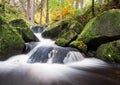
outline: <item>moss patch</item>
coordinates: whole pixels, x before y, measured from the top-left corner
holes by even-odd
[[[64,33],[61,37],[57,39],[55,43],[60,46],[68,46],[71,41],[75,38],[76,38],[77,34],[74,30],[69,30],[68,32]],[[64,42],[63,43],[63,41],[64,41]]]
[[[1,22],[0,29],[0,58],[1,60],[11,57],[9,56],[15,55],[21,53],[24,47],[24,41],[23,40],[17,31],[18,30],[13,29],[13,27],[8,24],[5,20],[3,16],[2,18],[0,15],[0,19],[2,23]]]
[[[115,41],[101,45],[98,49],[97,52],[97,56],[102,59],[108,61],[116,62],[120,63],[120,40],[116,41]]]
[[[82,24],[77,21],[73,20],[66,20],[62,22],[60,22],[54,23],[54,24],[50,26],[51,27],[47,29],[49,30],[47,30],[42,34],[44,38],[45,37],[55,39],[62,37],[62,35],[69,31],[70,30],[74,30],[78,35],[83,29],[83,28]]]
[[[35,41],[36,38],[32,31],[29,29],[27,23],[26,24],[25,20],[21,19],[16,19],[9,22],[14,28],[15,26],[15,28],[21,35],[25,42]]]
[[[76,48],[85,53],[86,53],[87,49],[87,45],[82,42],[84,41],[75,41],[71,42],[69,46]]]
[[[113,9],[115,10],[110,10],[105,12],[98,16],[90,20],[84,28],[84,30],[79,35],[77,39],[77,41],[82,41],[88,45],[90,46],[94,46],[93,47],[97,45],[99,46],[100,45],[107,42],[111,40],[112,41],[118,39],[120,39],[120,37],[118,37],[120,34],[120,22],[119,24],[120,20],[120,10],[118,9]],[[102,40],[103,42],[102,42],[98,40]],[[92,49],[90,50],[94,50],[96,49]],[[99,45],[98,44],[97,42],[99,42]],[[104,38],[107,37],[107,39]],[[110,39],[113,38],[115,39]]]

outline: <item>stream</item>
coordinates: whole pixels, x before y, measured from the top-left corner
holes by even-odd
[[[55,45],[55,43],[53,40],[49,39],[44,39],[41,35],[44,30],[44,28],[39,27],[36,29],[35,27],[31,27],[31,29],[37,37],[38,38],[38,42],[36,42],[26,43],[26,50],[30,51],[28,53],[14,56],[5,61],[0,61],[0,85],[120,85],[120,65],[115,63],[108,63],[103,61],[96,58],[85,58],[77,49],[69,47],[62,47]]]

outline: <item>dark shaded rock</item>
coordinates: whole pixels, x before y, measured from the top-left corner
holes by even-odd
[[[108,42],[115,40],[116,40],[120,39],[120,10],[118,9],[114,10],[110,10],[105,12],[89,21],[85,27],[81,34],[80,33],[76,41],[83,41],[86,45],[87,43],[88,49],[89,50],[96,50],[98,46],[99,47],[102,44]]]
[[[9,23],[16,28],[16,29],[20,34],[24,40],[25,42],[36,41],[37,41],[37,39],[35,35],[33,33],[29,28],[25,21],[22,19],[16,19],[9,22]]]
[[[61,37],[57,39],[55,43],[60,46],[68,46],[71,41],[75,39],[76,39],[77,35],[77,33],[73,30],[69,30],[68,32],[64,33]]]
[[[67,21],[58,22],[53,24],[44,32],[43,32],[42,36],[46,38],[56,39],[61,37],[62,35],[70,30],[74,30],[75,32],[79,34],[82,30],[83,28],[82,24],[77,21],[73,20],[65,20]]]
[[[120,63],[120,40],[115,41],[111,42],[104,44],[102,44],[99,48],[98,46],[97,52],[97,56],[102,59],[108,61]]]
[[[77,61],[80,61],[84,59],[84,58],[80,52],[76,49],[74,48],[67,47],[63,48],[65,47],[53,46],[40,46],[42,47],[38,47],[36,50],[31,56],[28,61],[28,63],[34,63],[38,62],[43,63],[65,63],[63,64]]]
[[[76,48],[85,53],[86,53],[87,49],[87,45],[82,41],[73,41],[72,44],[71,42],[69,46]]]
[[[0,60],[4,60],[10,57],[11,56],[22,53],[24,46],[24,42],[22,38],[17,31],[18,30],[16,30],[10,25],[5,21],[4,17],[0,16]]]

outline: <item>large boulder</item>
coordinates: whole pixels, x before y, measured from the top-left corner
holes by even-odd
[[[77,21],[73,20],[66,20],[64,21],[55,23],[49,26],[51,27],[47,28],[48,29],[44,32],[43,32],[42,36],[46,38],[56,39],[61,38],[63,38],[64,33],[66,35],[65,33],[70,34],[66,32],[70,31],[68,30],[72,30],[78,34],[82,31],[83,27],[83,25]]]
[[[64,33],[61,37],[57,39],[55,43],[60,46],[68,46],[71,41],[77,37],[77,33],[73,30],[69,30],[68,32]]]
[[[120,63],[120,40],[118,40],[116,41],[111,42],[104,44],[102,44],[102,45],[98,47],[97,52],[97,56],[103,60],[109,61],[116,62]]]
[[[98,46],[99,47],[101,44],[115,40],[120,39],[120,10],[118,9],[114,10],[116,9],[113,10],[110,10],[105,12],[98,16],[90,20],[84,28],[84,29],[79,35],[76,41],[79,42],[79,41],[83,41],[83,43],[87,44],[88,48],[88,50],[96,50]]]
[[[29,28],[26,22],[22,19],[15,19],[9,22],[12,26],[16,28],[16,29],[20,34],[24,40],[25,42],[36,41],[37,39],[35,35],[33,33]]]
[[[17,31],[18,30],[13,29],[13,27],[7,23],[6,22],[3,16],[1,14],[0,19],[0,60],[4,60],[10,57],[10,56],[22,53],[24,46],[24,41]]]

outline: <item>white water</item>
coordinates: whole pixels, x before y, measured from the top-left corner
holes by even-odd
[[[7,60],[5,61],[9,63],[9,62],[12,63],[18,64],[27,63],[28,60],[32,54],[36,51],[38,47],[43,46],[55,46],[54,41],[50,39],[44,39],[41,34],[42,33],[33,33],[36,35],[40,42],[37,42],[37,46],[33,49],[27,54],[24,54],[13,56]]]
[[[55,46],[54,41],[52,41],[49,39],[43,39],[40,34],[36,34],[41,42],[38,42],[38,45],[31,51],[28,54],[24,55],[20,55],[14,56],[6,61],[2,62],[0,62],[0,85],[120,85],[120,84],[119,80],[115,79],[116,76],[114,76],[114,80],[111,76],[106,76],[106,74],[109,75],[113,74],[112,75],[117,72],[119,73],[120,71],[119,67],[115,67],[115,68],[111,70],[112,67],[113,66],[106,63],[105,62],[95,58],[86,58],[81,61],[73,63],[71,62],[76,61],[76,58],[81,58],[79,57],[73,57],[72,55],[76,56],[76,52],[69,52],[64,60],[65,63],[68,63],[66,64],[51,64],[52,62],[51,54],[49,54],[49,58],[50,58],[46,64],[44,63],[37,63],[29,64],[31,63],[26,63],[29,57],[36,51],[38,47],[45,45],[46,46]],[[53,50],[52,51],[56,53],[58,52],[54,50]],[[78,51],[77,54],[80,54]],[[69,63],[70,62],[72,63]]]
[[[55,41],[54,41],[50,39],[44,39],[41,34],[40,30],[39,29],[37,33],[34,33],[39,40],[41,42],[37,42],[37,46],[33,49],[27,54],[25,54],[14,56],[8,59],[6,62],[15,63],[17,64],[18,62],[18,64],[23,63],[27,63],[27,62],[32,54],[33,54],[37,51],[39,47],[43,46],[48,47],[57,47],[59,46],[55,45]],[[71,51],[69,52],[68,53],[65,58],[64,57],[63,63],[68,63],[73,62],[84,59],[84,58],[81,54],[80,52]],[[48,59],[47,63],[53,63],[53,59],[55,54],[58,54],[52,51],[54,51],[54,49],[49,52],[51,53],[48,53]],[[57,49],[56,51],[58,51]]]

